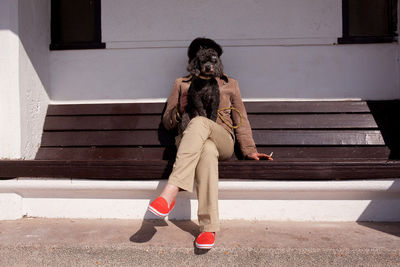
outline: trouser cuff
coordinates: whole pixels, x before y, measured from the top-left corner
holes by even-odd
[[[187,191],[191,193],[193,192],[193,186],[190,187],[186,185],[184,185],[176,181],[170,181],[169,179],[168,184],[170,184],[174,185],[181,189],[185,191]]]
[[[209,225],[200,226],[200,232],[216,232],[220,231],[220,225],[218,224],[207,224]]]

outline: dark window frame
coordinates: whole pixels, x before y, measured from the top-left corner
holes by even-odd
[[[87,49],[102,49],[106,48],[106,44],[102,42],[101,29],[101,0],[92,0],[94,4],[95,8],[95,27],[94,31],[95,35],[95,40],[92,42],[64,42],[60,41],[58,29],[60,29],[59,20],[60,22],[59,13],[59,5],[57,0],[51,0],[51,42],[49,46],[50,50],[64,50]]]
[[[388,43],[397,42],[397,26],[398,20],[397,16],[398,8],[398,0],[389,0],[389,11],[388,17],[389,21],[388,22],[389,30],[390,34],[386,35],[376,36],[350,36],[349,31],[349,0],[342,0],[342,26],[343,36],[340,38],[338,38],[338,44],[356,44],[379,43]]]

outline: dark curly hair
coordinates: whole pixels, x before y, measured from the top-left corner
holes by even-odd
[[[196,57],[197,53],[200,49],[201,48],[208,49],[212,49],[216,51],[219,57],[222,55],[223,51],[222,47],[213,40],[208,38],[202,37],[198,37],[192,41],[188,48],[188,52],[189,62],[194,58]]]

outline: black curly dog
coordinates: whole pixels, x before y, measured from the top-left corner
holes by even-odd
[[[190,80],[187,80],[191,82],[188,92],[188,103],[185,109],[185,113],[183,114],[181,126],[182,130],[185,130],[191,119],[197,116],[203,116],[209,118],[210,120],[217,121],[220,96],[219,87],[216,77],[219,77],[227,82],[227,78],[223,73],[223,66],[218,54],[214,49],[208,48],[200,48],[194,58],[190,62],[187,69],[191,75],[190,76]]]

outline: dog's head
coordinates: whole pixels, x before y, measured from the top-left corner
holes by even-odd
[[[218,54],[214,49],[207,48],[200,48],[195,56],[190,62],[187,69],[192,76],[197,76],[201,75],[209,77],[223,77],[223,66]]]

